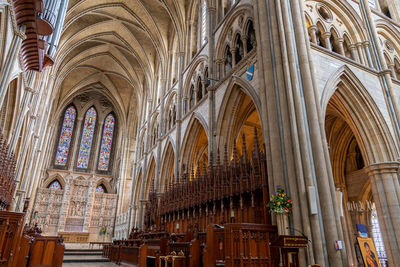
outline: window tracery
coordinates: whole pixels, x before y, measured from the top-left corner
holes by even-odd
[[[225,55],[225,74],[227,74],[232,68],[232,53],[231,53],[229,45],[227,45]]]
[[[195,86],[191,85],[190,90],[189,108],[190,109],[192,109],[194,107],[195,103],[195,92],[194,87]]]
[[[247,32],[247,42],[246,40],[247,53],[253,50],[254,47],[256,43],[256,39],[254,25],[252,20],[251,19],[248,23]]]
[[[66,110],[64,114],[64,117],[58,144],[55,160],[55,165],[61,166],[65,166],[67,162],[69,151],[70,146],[72,138],[73,131],[76,117],[76,110],[73,106],[69,106]]]
[[[98,169],[102,171],[107,171],[109,167],[110,157],[111,153],[113,136],[114,132],[115,120],[114,116],[110,113],[105,119],[104,127],[102,137],[100,151],[98,166]]]
[[[202,78],[198,77],[197,82],[197,102],[198,102],[202,99],[203,95],[202,84],[201,79]]]
[[[77,163],[77,167],[80,168],[87,169],[88,167],[91,149],[93,140],[94,132],[96,121],[97,113],[94,107],[90,107],[87,112],[85,116],[83,132],[82,133],[80,146],[78,158]]]
[[[244,56],[244,54],[243,43],[239,34],[236,35],[235,50],[235,63],[237,64],[241,61]]]

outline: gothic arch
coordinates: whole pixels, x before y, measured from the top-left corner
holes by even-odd
[[[190,68],[186,76],[184,86],[184,90],[183,96],[185,97],[189,97],[190,93],[190,86],[195,84],[197,77],[196,73],[202,73],[207,66],[207,61],[208,57],[204,55],[199,55],[191,64]]]
[[[57,180],[61,185],[63,190],[64,190],[66,186],[66,182],[64,178],[60,175],[58,174],[54,174],[54,175],[47,177],[43,182],[42,186],[43,188],[47,188],[53,181]]]
[[[166,147],[164,149],[161,159],[160,176],[160,180],[158,184],[158,192],[164,192],[166,187],[167,187],[169,182],[173,180],[171,178],[171,174],[173,177],[175,165],[175,154],[176,152],[175,147],[171,139],[172,138],[168,138]]]
[[[261,108],[261,103],[258,94],[254,88],[246,81],[242,78],[237,76],[233,76],[228,85],[218,112],[216,125],[218,125],[217,132],[217,142],[220,151],[223,151],[225,144],[229,145],[233,144],[233,137],[227,137],[232,130],[234,118],[232,118],[238,114],[231,113],[234,112],[235,105],[241,105],[240,95],[240,91],[241,92],[249,97],[254,105],[257,113],[260,114]],[[262,130],[263,129],[262,120],[260,122]],[[229,147],[230,151],[233,147]]]
[[[146,177],[145,182],[144,195],[147,200],[148,195],[152,186],[155,186],[156,182],[157,175],[156,170],[156,160],[154,155],[151,155],[150,158],[151,159],[149,163],[148,162]]]
[[[246,28],[246,24],[249,18],[253,19],[253,6],[249,4],[242,4],[244,5],[237,6],[233,12],[229,14],[219,36],[218,40],[216,40],[215,59],[221,59],[225,58],[225,53],[226,45],[229,44],[232,49],[232,44],[236,38],[236,33],[243,34],[243,24]],[[241,24],[238,21],[238,25],[234,25],[240,16],[242,20]]]
[[[198,164],[203,164],[194,160],[199,158],[197,154],[204,146],[208,146],[208,140],[209,140],[207,124],[206,124],[204,119],[199,114],[193,113],[191,117],[185,132],[182,144],[182,152],[180,156],[180,163],[184,165],[188,168],[192,168],[197,169]],[[208,155],[205,153],[206,159],[208,159]],[[209,163],[205,161],[206,165]]]
[[[96,184],[95,188],[100,185],[103,185],[105,188],[108,194],[109,193],[114,193],[115,189],[114,191],[110,184],[106,179],[103,178],[99,180],[96,183]]]
[[[323,112],[321,117],[325,119],[327,106],[330,99],[335,95],[335,101],[340,107],[341,116],[342,116],[354,134],[362,153],[365,157],[366,165],[380,162],[395,161],[397,158],[398,150],[390,133],[390,130],[379,109],[363,84],[347,66],[342,66],[336,73],[331,76],[322,93],[320,105]]]
[[[358,42],[366,40],[365,32],[363,26],[364,24],[361,18],[351,5],[345,1],[331,0],[333,1],[313,0],[306,0],[305,3],[305,12],[309,19],[310,17],[312,23],[312,18],[314,18],[314,22],[316,25],[318,21],[323,25],[325,24],[319,16],[311,16],[310,13],[312,13],[316,10],[318,5],[321,5],[327,8],[333,12],[344,25],[343,29],[346,28],[348,34],[355,37],[353,41]],[[317,4],[315,7],[311,4],[313,2]],[[332,21],[328,21],[328,23],[334,23],[333,18]],[[344,30],[342,31],[339,30],[339,32],[345,32]]]

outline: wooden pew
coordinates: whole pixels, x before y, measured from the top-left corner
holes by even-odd
[[[4,211],[0,211],[0,266],[4,266],[11,267],[17,266],[19,246],[23,230],[23,226],[24,214],[20,213]]]
[[[159,262],[158,261],[158,257],[161,255],[166,255],[169,238],[167,237],[163,237],[159,239],[156,239],[144,240],[143,244],[140,246],[139,255],[139,267],[145,267],[147,262],[147,258],[150,257],[155,257],[155,263]]]
[[[58,237],[52,236],[53,237],[45,236],[36,236],[30,250],[30,253],[27,267],[49,266],[56,267],[61,267],[62,265],[63,258],[65,247],[63,243],[63,240]]]
[[[271,238],[276,239],[276,227],[270,225],[241,223],[239,224],[227,224],[222,228],[216,228],[212,225],[207,226],[207,237],[206,246],[204,254],[204,266],[207,267],[222,265],[227,267],[236,266],[260,266],[271,267],[276,266],[278,256],[272,253],[269,244]]]
[[[200,260],[201,256],[200,241],[196,239],[193,240],[189,242],[169,242],[168,244],[169,250],[168,248],[170,255],[173,251],[174,252],[178,255],[181,251],[185,257],[185,265],[183,266],[194,267],[200,267]]]

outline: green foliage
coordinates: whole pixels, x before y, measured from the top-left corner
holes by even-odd
[[[276,186],[276,192],[270,197],[270,201],[266,206],[270,208],[270,212],[279,213],[288,213],[290,216],[292,213],[292,201],[290,197],[286,194],[284,189],[280,188],[280,186]]]
[[[102,235],[106,235],[107,233],[107,227],[105,226],[103,226],[100,230],[99,234]]]

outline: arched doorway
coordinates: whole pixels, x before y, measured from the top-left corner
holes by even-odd
[[[353,246],[357,240],[356,237],[363,233],[373,240],[382,266],[386,266],[386,262],[392,257],[395,237],[390,235],[393,230],[392,221],[397,219],[392,217],[391,211],[387,210],[388,200],[396,196],[391,195],[382,190],[390,181],[392,176],[397,176],[395,168],[390,166],[394,146],[387,145],[394,141],[390,138],[388,127],[367,91],[349,70],[345,69],[336,77],[335,90],[326,101],[325,124],[326,139],[328,144],[330,160],[338,204],[341,224],[343,230],[349,265],[357,265],[357,249]],[[381,241],[385,239],[385,245]],[[397,208],[394,204],[393,210]]]

